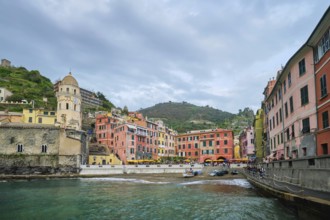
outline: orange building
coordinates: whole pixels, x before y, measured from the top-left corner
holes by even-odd
[[[212,161],[227,161],[233,158],[233,151],[234,143],[233,145],[234,136],[232,130],[218,129],[210,129],[207,130],[190,131],[186,133],[180,134],[177,135],[177,155],[191,160],[200,163]]]
[[[330,109],[330,97],[329,93],[330,89],[330,7],[329,7],[312,33],[310,37],[307,42],[308,45],[313,47],[314,53],[314,63],[316,94],[317,121],[318,127],[316,137],[316,150],[317,155],[329,155],[330,151],[330,125],[329,121]]]

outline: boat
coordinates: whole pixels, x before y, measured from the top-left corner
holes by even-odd
[[[234,170],[230,173],[233,175],[237,175],[238,173],[238,171],[236,170]]]
[[[214,170],[208,174],[211,176],[222,176],[229,173],[227,172],[229,171],[223,170],[219,171],[221,170]]]
[[[196,173],[191,169],[189,170],[185,170],[184,174],[183,172],[183,177],[186,178],[194,177],[194,176],[198,174]]]

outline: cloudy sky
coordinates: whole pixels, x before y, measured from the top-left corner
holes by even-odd
[[[23,66],[30,70],[37,70],[54,82],[68,74],[70,70],[81,87],[95,92],[100,91],[118,107],[127,106],[130,111],[152,106],[158,103],[171,101],[180,102],[184,101],[201,106],[207,105],[236,114],[240,108],[249,107],[255,110],[259,107],[263,98],[262,93],[266,84],[308,38],[329,5],[327,0],[151,0],[0,0],[0,58],[10,59],[14,66]]]

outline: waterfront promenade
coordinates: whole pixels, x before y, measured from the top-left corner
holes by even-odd
[[[280,176],[273,173],[275,172],[266,172],[271,170],[267,168],[267,171],[260,169],[246,169],[243,173],[249,182],[257,188],[263,193],[269,195],[274,196],[278,198],[282,201],[290,206],[294,207],[297,211],[299,219],[327,219],[330,212],[330,191],[322,191],[304,187],[295,179],[291,177],[285,176]],[[327,178],[327,176],[323,176],[322,178]]]

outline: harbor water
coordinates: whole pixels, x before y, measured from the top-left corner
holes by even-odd
[[[9,181],[0,181],[0,219],[103,219],[144,219],[177,219],[181,220],[188,219],[254,219],[282,219],[297,219],[293,211],[287,208],[274,198],[263,197],[244,179],[203,179],[193,178],[185,179],[181,177],[131,175],[100,178],[53,179]]]

